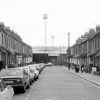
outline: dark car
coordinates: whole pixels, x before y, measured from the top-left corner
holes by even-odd
[[[25,92],[27,87],[28,89],[30,87],[29,78],[27,72],[22,68],[9,68],[7,69],[3,69],[0,73],[0,78],[2,78],[6,85],[10,85],[14,88],[16,88],[20,87],[23,92]]]

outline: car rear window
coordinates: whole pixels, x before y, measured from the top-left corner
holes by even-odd
[[[6,70],[2,70],[0,73],[0,76],[21,76],[22,74],[22,73],[21,69],[4,69]]]

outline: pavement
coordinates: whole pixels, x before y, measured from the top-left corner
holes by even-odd
[[[100,76],[94,75],[92,71],[92,73],[87,73],[83,72],[83,74],[80,70],[77,74],[77,71],[76,73],[74,69],[70,69],[69,71],[67,67],[64,68],[67,69],[67,71],[68,71],[78,76],[79,77],[80,77],[96,85],[100,86]]]

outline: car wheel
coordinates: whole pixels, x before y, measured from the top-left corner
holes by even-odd
[[[27,89],[31,88],[30,87],[30,82],[27,86]]]
[[[32,81],[30,81],[30,85],[32,85]]]
[[[37,77],[36,76],[35,81],[37,81]]]
[[[36,80],[40,79],[39,78],[39,76],[37,76]]]
[[[25,93],[26,92],[26,88],[25,84],[22,88],[22,92]]]
[[[37,79],[39,79],[39,76],[37,76]]]
[[[34,82],[34,79],[31,81]]]

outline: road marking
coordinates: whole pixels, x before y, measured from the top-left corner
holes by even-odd
[[[85,100],[84,96],[83,98],[82,96],[82,100]]]
[[[25,100],[28,100],[28,97],[26,97]]]
[[[27,95],[25,99],[25,100],[29,100],[29,96],[30,96],[34,87],[32,86]],[[37,99],[32,99],[35,100]]]
[[[29,93],[30,95],[32,91],[30,91]]]
[[[56,99],[56,97],[52,97],[52,99]]]
[[[45,99],[46,100],[55,100],[56,98],[57,97],[53,97]]]
[[[29,97],[30,94],[26,95]]]

